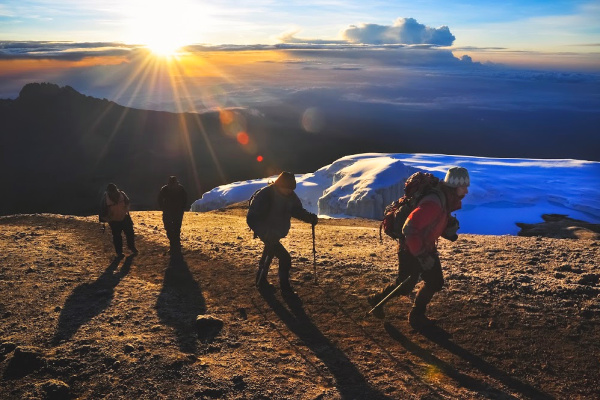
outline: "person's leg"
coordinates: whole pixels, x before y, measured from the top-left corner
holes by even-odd
[[[173,249],[173,237],[172,220],[169,216],[164,213],[163,212],[163,217],[162,217],[164,228],[166,232],[169,242],[171,250]]]
[[[123,254],[123,244],[122,240],[121,233],[123,229],[123,225],[121,221],[110,221],[109,225],[111,229],[112,236],[114,248],[117,255],[119,256]]]
[[[134,230],[133,226],[133,222],[130,216],[128,215],[127,215],[123,222],[123,230],[125,234],[128,248],[134,253],[138,252],[135,246]]]
[[[372,308],[378,304],[385,298],[393,292],[391,298],[403,295],[407,295],[411,293],[419,278],[420,272],[417,259],[405,250],[401,250],[398,254],[398,274],[395,283],[390,284],[380,292],[369,297],[368,301]],[[383,305],[381,305],[373,310],[373,315],[379,318],[384,318],[385,316]],[[394,291],[400,284],[400,288],[394,292]]]
[[[255,282],[257,287],[261,288],[265,288],[271,286],[267,278],[273,256],[273,255],[270,251],[270,246],[265,244],[259,263]]]
[[[426,309],[436,292],[440,291],[443,287],[444,282],[441,264],[438,255],[434,255],[435,261],[434,266],[429,270],[422,272],[422,277],[424,281],[424,286],[417,292],[413,306],[409,315],[409,322],[412,324],[416,324],[427,323],[428,321],[425,315]]]
[[[173,236],[174,244],[177,248],[179,251],[181,248],[181,231],[183,215],[179,216],[178,216],[173,219]]]
[[[290,279],[291,261],[291,257],[289,253],[279,241],[273,247],[272,251],[274,256],[278,258],[279,262],[279,267],[278,272],[280,284],[281,291],[292,291],[289,279]]]

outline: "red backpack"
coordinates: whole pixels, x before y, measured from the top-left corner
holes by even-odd
[[[402,230],[407,218],[417,206],[420,200],[427,195],[435,192],[440,198],[443,207],[445,207],[445,197],[439,187],[439,179],[430,173],[422,172],[417,172],[409,177],[406,181],[404,189],[405,195],[390,204],[385,208],[382,221],[380,225],[380,241],[382,241],[381,231],[383,230],[386,234],[396,240],[403,239]]]

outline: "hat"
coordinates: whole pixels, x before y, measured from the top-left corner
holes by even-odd
[[[109,183],[107,186],[106,191],[111,192],[117,192],[118,190],[117,186],[113,183]]]
[[[273,184],[281,188],[285,188],[293,190],[295,190],[296,186],[296,182],[294,174],[290,172],[284,171],[278,177]]]
[[[468,187],[470,184],[470,178],[467,169],[460,167],[452,167],[448,170],[443,182],[448,186],[454,188],[459,187]]]
[[[168,183],[171,184],[175,184],[179,183],[177,177],[175,176],[170,176],[168,180]]]

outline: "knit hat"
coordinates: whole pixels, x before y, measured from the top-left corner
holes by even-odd
[[[458,187],[468,187],[470,184],[470,178],[467,169],[460,167],[452,167],[448,170],[444,180],[446,186],[455,188]]]
[[[296,182],[294,174],[290,172],[284,171],[278,177],[273,184],[281,188],[285,188],[293,190],[295,190],[296,186]]]

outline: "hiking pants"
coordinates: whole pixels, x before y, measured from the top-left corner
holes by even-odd
[[[163,213],[163,222],[170,244],[171,250],[176,250],[176,251],[181,249],[181,243],[180,236],[181,228],[182,224],[183,214],[173,216]]]
[[[440,259],[438,255],[434,253],[434,264],[432,268],[426,271],[423,271],[418,260],[405,249],[401,249],[398,253],[399,267],[396,282],[386,287],[380,295],[382,299],[394,290],[400,284],[400,288],[394,293],[393,297],[410,294],[418,282],[420,276],[423,280],[424,284],[417,294],[413,306],[424,313],[428,304],[431,300],[434,294],[442,289],[444,282]]]
[[[289,253],[279,241],[275,242],[277,243],[266,244],[261,258],[260,265],[263,265],[267,257],[277,257],[279,261],[279,268],[278,273],[280,282],[289,283],[291,264],[291,257]],[[269,268],[268,264],[263,274],[263,279],[266,279]]]
[[[109,224],[112,234],[114,247],[117,254],[118,255],[123,253],[123,243],[121,233],[124,232],[125,234],[128,248],[132,250],[135,248],[134,240],[134,236],[133,223],[131,217],[127,215],[122,221],[110,221]]]

